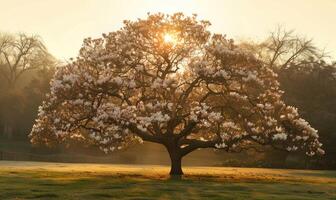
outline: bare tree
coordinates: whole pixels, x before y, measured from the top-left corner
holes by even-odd
[[[270,33],[269,37],[264,41],[260,43],[248,42],[243,42],[240,46],[252,52],[262,61],[271,68],[275,70],[292,67],[299,68],[305,66],[310,63],[315,64],[319,62],[327,56],[323,51],[315,46],[312,39],[307,39],[304,37],[295,34],[294,30],[287,30],[279,25],[276,30]]]
[[[38,36],[29,36],[25,34],[21,33],[16,35],[0,34],[0,76],[3,76],[7,82],[7,86],[10,88],[13,88],[22,74],[27,71],[43,67],[48,65],[53,60],[47,51],[45,47]]]

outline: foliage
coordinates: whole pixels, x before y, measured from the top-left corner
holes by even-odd
[[[279,75],[279,79],[281,83],[281,87],[286,91],[284,97],[285,101],[296,106],[300,109],[303,116],[315,127],[319,130],[320,139],[323,144],[324,149],[327,153],[318,162],[314,164],[317,167],[326,169],[327,168],[335,168],[336,164],[335,156],[336,150],[335,146],[336,136],[336,107],[335,103],[336,93],[336,68],[335,64],[328,64],[324,62],[310,64],[301,66],[301,68],[292,67],[280,70]]]

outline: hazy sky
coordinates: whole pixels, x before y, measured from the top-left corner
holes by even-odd
[[[40,35],[51,53],[61,60],[76,56],[84,37],[98,37],[104,32],[110,32],[120,28],[124,19],[133,19],[145,17],[147,12],[153,13],[158,12],[171,13],[179,11],[189,14],[197,13],[200,19],[207,19],[212,23],[211,30],[215,32],[227,34],[229,37],[236,38],[264,39],[265,35],[278,26],[282,25],[289,29],[294,29],[300,34],[313,39],[318,46],[327,50],[332,56],[336,57],[336,0],[0,0],[0,31],[13,33],[18,32],[23,32]]]

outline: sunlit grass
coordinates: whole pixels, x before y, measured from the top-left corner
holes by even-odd
[[[332,199],[336,197],[336,172],[332,171],[277,170],[265,169],[231,168],[191,167],[185,168],[186,176],[181,180],[170,180],[167,174],[169,170],[168,167],[156,166],[107,165],[95,164],[76,164],[25,162],[8,162],[2,161],[0,165],[0,199],[272,199]]]

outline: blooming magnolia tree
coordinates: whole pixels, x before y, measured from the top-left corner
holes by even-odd
[[[74,140],[95,144],[106,153],[126,147],[137,142],[147,141],[161,144],[165,146],[171,158],[171,175],[183,175],[181,167],[182,157],[199,148],[214,148],[234,151],[244,148],[251,143],[271,146],[289,151],[302,151],[309,155],[323,154],[316,130],[300,117],[296,108],[285,105],[281,98],[282,93],[275,73],[264,65],[251,54],[242,50],[223,35],[211,34],[207,29],[211,23],[197,20],[196,16],[188,17],[178,13],[173,15],[156,14],[136,21],[126,21],[120,30],[106,34],[97,39],[86,38],[78,57],[69,64],[58,69],[51,83],[51,91],[40,108],[38,117],[30,135],[33,143],[52,144]]]

